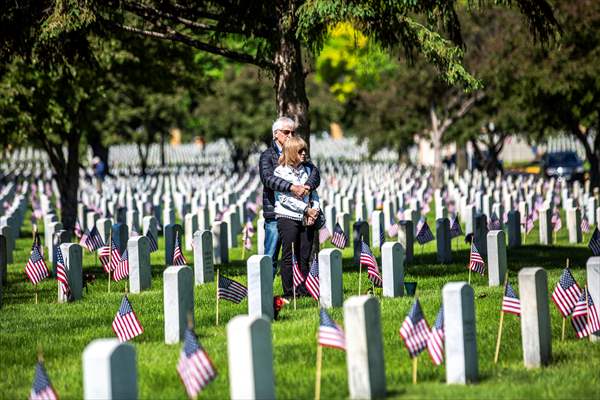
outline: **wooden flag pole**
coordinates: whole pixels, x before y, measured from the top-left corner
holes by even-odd
[[[38,286],[36,283],[35,288],[35,303],[37,306],[38,302]]]
[[[588,298],[589,294],[587,284],[584,287],[585,292],[586,312],[586,328],[585,328],[588,332],[589,341],[592,342],[593,338],[592,339],[593,333],[589,331],[589,302]]]
[[[293,300],[294,310],[297,310],[296,299],[296,286],[293,279],[292,283],[293,289]],[[293,242],[292,245],[292,261],[295,259],[294,246]],[[293,271],[294,267],[292,264],[292,274],[294,277],[294,273]],[[298,262],[296,259],[296,263]]]
[[[566,323],[567,317],[564,317],[563,315],[562,322],[561,337],[561,341],[564,341],[565,339],[565,333]],[[566,261],[566,267],[568,270],[569,266],[569,258],[567,258]]]
[[[216,314],[215,312],[216,320],[216,326],[220,325],[219,324],[219,297],[218,293],[219,289],[219,275],[220,273],[218,268],[217,267],[216,282]]]
[[[109,251],[108,268],[108,293],[112,292],[111,291],[111,274],[112,254],[112,228],[110,229],[108,240]]]
[[[416,356],[414,356],[412,360],[412,382],[413,384],[417,384],[417,375],[418,361],[418,357]]]
[[[321,379],[322,359],[322,346],[318,344],[317,347],[316,373],[315,388],[315,400],[320,400]]]
[[[362,294],[361,293],[361,285],[362,267],[362,262],[359,261],[359,274],[358,291],[358,295]]]
[[[501,306],[500,321],[498,333],[497,338],[495,354],[494,359],[494,363],[496,364],[498,360],[501,341],[503,326],[504,312],[502,309],[502,304]],[[505,292],[506,294],[506,290],[508,283],[508,270],[505,274],[505,278],[503,295],[503,297]]]

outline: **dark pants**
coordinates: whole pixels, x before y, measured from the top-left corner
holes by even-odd
[[[314,226],[309,227],[303,226],[301,221],[297,221],[285,218],[278,218],[278,226],[279,236],[282,246],[282,258],[280,263],[280,267],[284,296],[293,296],[292,246],[296,257],[304,277],[306,277],[310,268],[309,259],[314,237]],[[298,288],[300,292],[304,292],[304,288]]]

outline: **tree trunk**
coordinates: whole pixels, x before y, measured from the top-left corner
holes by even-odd
[[[587,160],[590,164],[590,174],[591,188],[600,187],[600,132],[596,132],[596,136],[593,147],[587,140],[590,133],[589,128],[586,134],[579,129],[580,124],[575,124],[571,130],[573,134],[580,142],[583,146],[585,151]]]
[[[98,157],[104,162],[106,170],[107,176],[109,173],[109,168],[108,157],[109,151],[108,147],[103,145],[101,138],[101,135],[87,134],[88,143],[92,149],[93,155]]]
[[[160,145],[160,156],[161,166],[164,167],[166,163],[165,156],[165,135],[164,131],[161,131],[160,138],[161,138]]]
[[[78,201],[77,197],[79,181],[79,154],[80,134],[74,134],[67,142],[67,158],[66,162],[62,157],[54,157],[50,156],[50,160],[55,172],[57,183],[60,193],[60,201],[62,206],[61,213],[61,221],[65,230],[73,232],[77,215],[77,205]],[[57,155],[62,154],[62,146],[57,144],[54,153]]]
[[[146,146],[146,151],[145,155],[144,152],[142,148],[143,144],[140,142],[136,142],[138,153],[140,160],[141,176],[146,176],[147,162],[147,158],[148,150]]]
[[[433,187],[437,189],[441,187],[443,182],[442,171],[442,161],[441,156],[442,140],[443,132],[441,129],[439,122],[440,122],[435,111],[433,103],[430,108],[430,114],[431,124],[430,137],[434,150],[434,157],[433,180]]]
[[[287,116],[295,120],[297,124],[296,133],[309,144],[310,126],[308,111],[309,103],[305,88],[305,77],[302,60],[301,46],[299,41],[295,36],[296,17],[293,2],[288,2],[293,4],[280,5],[280,18],[277,29],[279,30],[280,37],[273,61],[276,66],[274,87],[276,95],[276,103],[278,116]],[[289,23],[291,18],[293,22]]]

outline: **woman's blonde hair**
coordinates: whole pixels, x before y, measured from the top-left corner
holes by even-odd
[[[281,156],[279,158],[279,164],[284,166],[289,165],[295,166],[300,160],[299,152],[304,149],[304,150],[308,151],[306,142],[300,137],[292,136],[285,141],[283,147]]]

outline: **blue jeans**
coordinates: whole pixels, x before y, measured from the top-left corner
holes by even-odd
[[[281,245],[279,238],[278,228],[276,219],[267,219],[264,224],[265,232],[265,241],[264,245],[265,249],[265,255],[271,256],[273,263],[273,277],[274,279],[277,271],[277,262]]]

